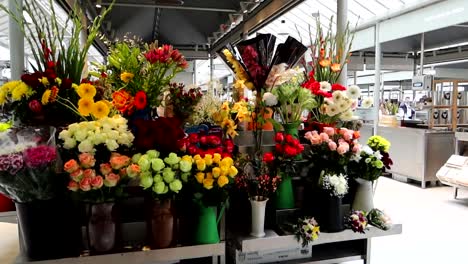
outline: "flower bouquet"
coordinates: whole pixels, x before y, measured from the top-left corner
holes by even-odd
[[[319,238],[320,232],[320,228],[318,224],[314,218],[306,218],[304,219],[299,219],[297,224],[295,226],[295,235],[298,242],[301,242],[302,247],[306,247],[309,243]]]
[[[349,215],[346,220],[346,226],[355,232],[364,234],[365,232],[368,228],[368,221],[366,213],[363,211],[351,211]]]
[[[250,122],[252,119],[252,107],[246,101],[242,101],[231,104],[226,101],[221,105],[221,109],[218,111],[213,113],[212,118],[215,123],[220,126],[226,133],[226,134],[232,138],[236,137],[238,134],[236,130],[239,124],[241,124],[244,122]]]
[[[368,139],[366,146],[362,147],[362,150],[358,152],[349,164],[349,174],[354,177],[358,184],[355,198],[353,202],[353,209],[360,210],[369,211],[374,208],[373,203],[373,182],[377,180],[386,170],[390,168],[393,163],[388,152],[390,148],[390,142],[380,136],[373,136]]]
[[[195,106],[199,103],[203,95],[200,88],[193,88],[185,89],[185,85],[182,83],[177,84],[172,82],[169,86],[168,94],[166,98],[166,111],[165,116],[170,117],[174,116],[180,119],[183,123],[193,114]]]
[[[373,208],[367,215],[368,220],[371,225],[386,231],[392,228],[392,222],[390,218],[382,211],[376,208]]]
[[[322,197],[324,200],[321,216],[321,220],[322,226],[324,231],[331,232],[338,232],[343,230],[344,228],[343,222],[342,199],[348,192],[348,180],[346,175],[340,174],[329,173],[322,171],[320,180],[319,184],[323,191],[324,195]]]

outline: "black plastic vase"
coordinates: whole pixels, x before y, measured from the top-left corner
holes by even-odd
[[[330,233],[339,232],[344,230],[344,217],[342,207],[342,199],[338,197],[328,195],[324,195],[324,201],[322,211],[322,222],[320,223],[321,231]]]
[[[81,248],[81,235],[80,231],[79,218],[74,215],[76,211],[68,201],[63,199],[50,199],[52,200],[40,201],[41,200],[25,203],[16,203],[16,207],[19,227],[20,252],[25,260],[32,261],[73,257],[79,256]]]

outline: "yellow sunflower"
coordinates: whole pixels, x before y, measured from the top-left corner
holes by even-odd
[[[83,83],[79,85],[76,90],[80,98],[93,98],[96,94],[96,88],[92,85],[88,83]]]
[[[95,103],[94,104],[92,108],[92,112],[91,112],[93,116],[99,119],[106,117],[107,117],[110,111],[108,104],[107,104],[103,101],[99,101]]]
[[[47,89],[43,94],[42,96],[41,103],[44,105],[48,104],[50,99],[51,94],[51,90],[49,89]]]
[[[133,79],[134,75],[133,73],[125,72],[124,72],[120,75],[120,79],[125,83],[128,83]]]
[[[78,110],[81,116],[89,116],[93,109],[94,103],[93,99],[88,97],[83,97],[85,98],[81,98],[78,102]]]

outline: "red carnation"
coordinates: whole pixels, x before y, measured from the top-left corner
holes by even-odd
[[[280,143],[283,142],[284,138],[284,136],[282,132],[277,132],[275,136],[275,141],[276,143]]]
[[[294,138],[292,135],[288,134],[285,136],[286,143],[287,142],[289,144],[293,144],[295,139]]]
[[[346,87],[345,87],[340,84],[336,83],[332,85],[332,90],[335,91],[345,91],[346,89]]]
[[[137,110],[141,110],[145,108],[147,104],[147,96],[145,92],[143,91],[138,91],[135,95],[135,97],[134,104]]]
[[[266,163],[270,163],[274,161],[275,157],[274,159],[274,156],[272,152],[268,152],[266,153],[265,153],[263,157],[263,161]]]
[[[331,98],[332,96],[332,94],[328,92],[324,91],[320,89],[317,91],[312,93],[316,94],[314,95],[322,96],[326,98]]]
[[[297,149],[294,147],[287,145],[284,148],[284,152],[286,156],[291,157],[293,157],[297,155],[298,153]]]
[[[276,144],[275,147],[275,151],[278,153],[282,153],[283,149],[282,145],[280,144]]]

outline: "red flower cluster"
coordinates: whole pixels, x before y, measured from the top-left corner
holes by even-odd
[[[292,135],[288,134],[284,135],[281,131],[275,134],[275,143],[276,141],[275,149],[275,153],[274,155],[271,151],[264,154],[263,159],[264,162],[269,163],[273,162],[275,159],[275,155],[278,157],[282,157],[283,159],[287,159],[296,157],[297,155],[301,154],[304,149],[303,145],[301,144],[299,140],[294,138]]]
[[[55,148],[54,147],[46,146],[37,146],[39,147],[30,148],[25,151],[24,157],[26,165],[31,168],[35,168],[46,165],[56,160],[57,156],[57,153]]]
[[[259,64],[258,59],[258,52],[256,51],[254,47],[249,45],[244,48],[242,52],[242,59],[244,63],[248,70],[249,75],[251,76],[256,86],[256,87],[260,87],[262,82],[265,78],[267,73],[267,67],[264,66]]]
[[[345,87],[340,84],[334,84],[331,86],[332,90],[333,91],[328,92],[321,89],[320,88],[320,83],[311,78],[310,80],[302,84],[302,88],[303,87],[310,90],[314,95],[321,96],[327,98],[333,97],[332,96],[332,92],[335,91],[346,91],[346,87]]]
[[[190,155],[194,155],[198,154],[202,156],[206,154],[210,154],[219,153],[224,157],[231,157],[234,150],[234,142],[230,139],[226,139],[223,141],[220,136],[216,135],[201,135],[198,133],[193,133],[188,136],[182,139],[177,142],[178,147],[181,152],[186,152]]]
[[[142,110],[146,108],[147,104],[147,94],[141,90],[136,93],[134,98],[131,94],[124,90],[120,90],[112,93],[112,103],[116,109],[120,112],[125,115],[131,115],[135,109],[138,110]]]
[[[141,152],[153,149],[157,149],[162,152],[177,152],[177,142],[184,138],[185,134],[179,121],[175,118],[167,118],[161,117],[154,120],[148,120],[138,119],[133,121],[133,124],[136,128],[134,146]]]
[[[145,58],[152,64],[159,63],[166,64],[176,63],[177,67],[184,68],[184,69],[188,66],[187,62],[180,52],[176,49],[175,49],[170,45],[162,45],[164,46],[158,48],[154,48],[144,54]]]

